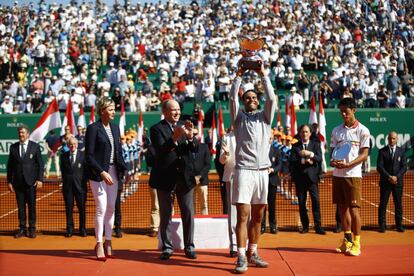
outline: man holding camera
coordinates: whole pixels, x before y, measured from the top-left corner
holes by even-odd
[[[271,125],[277,105],[277,100],[272,86],[269,77],[265,75],[265,70],[262,64],[258,62],[260,66],[250,66],[242,60],[239,63],[239,68],[231,89],[230,96],[230,108],[231,120],[234,130],[236,141],[234,182],[232,204],[235,204],[237,209],[237,221],[236,232],[238,257],[235,269],[235,273],[246,273],[248,264],[258,267],[267,267],[268,263],[260,258],[257,252],[257,245],[259,240],[260,234],[261,223],[267,201],[269,175],[268,171],[270,166],[269,154]],[[245,90],[241,97],[244,106],[244,110],[239,110],[239,91],[242,81],[242,77],[246,70],[252,70],[259,74],[262,78],[264,84],[266,100],[263,111],[258,111],[259,102],[255,90]],[[246,243],[248,237],[249,243],[247,253],[246,250]],[[248,219],[251,213],[251,219],[249,225],[247,225]]]

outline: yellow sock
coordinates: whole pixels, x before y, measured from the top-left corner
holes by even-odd
[[[354,238],[354,242],[360,244],[360,235],[355,235]]]

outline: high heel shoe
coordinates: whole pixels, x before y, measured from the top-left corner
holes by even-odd
[[[99,248],[100,244],[101,243],[97,243],[94,250],[95,250],[96,257],[98,261],[106,261],[106,259],[107,259],[105,255],[103,256],[99,256],[98,253]]]
[[[115,259],[117,257],[113,254],[112,250],[112,246],[111,241],[105,241],[104,245],[104,249],[105,255],[107,258]]]

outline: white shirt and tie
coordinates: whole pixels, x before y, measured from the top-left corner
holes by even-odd
[[[76,157],[77,151],[73,151],[75,152],[70,152],[70,163],[73,168],[73,166],[76,160]]]
[[[395,154],[396,148],[396,146],[391,147],[390,145],[390,151],[391,159],[393,159]]]
[[[27,151],[28,143],[28,141],[23,142],[25,143],[20,143],[20,156],[22,159]]]

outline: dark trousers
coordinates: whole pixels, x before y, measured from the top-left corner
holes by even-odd
[[[386,185],[380,185],[380,200],[378,212],[378,220],[380,227],[386,227],[386,211],[389,198],[391,193],[392,193],[395,209],[395,222],[397,227],[402,227],[402,212],[403,214],[402,205],[402,201],[403,185],[394,185],[388,184]]]
[[[115,204],[114,219],[114,225],[115,229],[120,229],[121,227],[122,216],[121,213],[121,196],[122,190],[119,190],[118,188],[117,196]]]
[[[276,216],[276,200],[277,186],[271,185],[269,185],[268,190],[268,195],[267,200],[268,204],[267,209],[269,216],[269,226],[272,227],[276,227],[277,223]],[[266,226],[266,212],[264,212],[262,223],[263,226]]]
[[[25,185],[24,187],[15,188],[16,199],[18,210],[19,228],[25,231],[26,227],[26,204],[28,208],[28,217],[29,229],[34,230],[36,229],[36,187],[32,186]]]
[[[225,214],[228,214],[228,209],[227,194],[226,183],[224,182],[220,182],[220,189],[222,204],[223,212],[221,213]]]
[[[159,202],[160,219],[160,223],[159,230],[162,242],[162,250],[166,252],[171,252],[174,250],[172,242],[171,224],[172,220],[172,212],[174,201],[174,195],[176,194],[180,210],[183,227],[183,233],[184,245],[186,250],[193,250],[194,248],[193,238],[194,234],[194,204],[193,198],[194,188],[190,190],[183,192],[178,189],[172,191],[168,191],[157,189],[157,194]]]
[[[296,189],[296,193],[298,198],[299,208],[300,217],[303,228],[309,228],[309,222],[308,211],[306,206],[307,196],[308,190],[310,195],[312,204],[312,212],[314,220],[315,227],[320,227],[321,225],[320,205],[318,184],[311,181],[307,175],[295,182]]]
[[[86,193],[80,193],[71,189],[67,189],[69,190],[64,191],[63,195],[65,203],[65,204],[67,231],[73,231],[74,227],[73,217],[73,213],[74,201],[76,201],[76,205],[78,209],[79,215],[79,228],[80,230],[85,229],[85,225],[86,217],[85,213]]]

